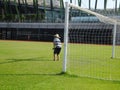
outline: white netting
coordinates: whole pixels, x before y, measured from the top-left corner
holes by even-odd
[[[76,6],[72,4],[69,4],[70,8],[69,13],[69,28],[68,33],[69,39],[67,60],[68,64],[67,63],[68,71],[72,74],[78,75],[80,76],[96,78],[100,79],[111,80],[120,80],[120,71],[119,73],[120,63],[120,33],[119,24],[118,20],[105,16],[102,15],[92,11]],[[113,37],[115,27],[114,29],[115,24],[116,25],[115,48],[115,59],[111,59],[112,55]],[[89,16],[84,16],[87,15]]]
[[[94,15],[102,22],[106,23],[113,24],[117,22],[117,24],[120,24],[120,21],[118,19],[114,19],[103,15],[97,13],[84,8],[82,8],[78,6],[72,5],[74,4],[69,4],[70,7],[80,10],[89,14]]]

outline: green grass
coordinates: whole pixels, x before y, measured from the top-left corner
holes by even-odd
[[[69,69],[71,70],[69,70],[71,74],[75,74],[76,75],[89,77],[101,79],[112,80],[119,80],[120,82],[120,57],[119,59],[120,55],[120,46],[116,46],[116,50],[114,51],[116,51],[115,55],[116,55],[114,59],[111,58],[112,54],[112,46],[110,45],[103,45],[87,44],[70,44],[69,47],[70,51],[68,52],[72,52],[68,54],[69,58],[69,63],[70,61],[69,66],[70,66]]]
[[[114,81],[104,80],[89,78],[81,77],[76,75],[64,74],[60,74],[62,70],[62,62],[63,54],[63,50],[62,48],[61,59],[60,61],[53,61],[53,54],[52,47],[52,43],[38,42],[34,42],[14,41],[0,41],[0,90],[120,90],[120,81]],[[115,64],[119,67],[120,66],[119,62],[120,63],[119,59],[114,59],[116,60],[112,63]],[[119,68],[117,72],[120,72]]]

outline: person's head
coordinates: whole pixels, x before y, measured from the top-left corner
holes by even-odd
[[[55,34],[54,37],[55,38],[60,38],[59,34]]]

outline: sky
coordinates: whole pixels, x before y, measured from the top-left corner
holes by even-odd
[[[107,4],[107,8],[113,8],[111,9],[115,8],[115,0],[108,0]],[[103,9],[104,7],[104,0],[98,0],[98,3],[97,8],[99,9]],[[82,0],[82,6],[80,7],[86,8],[90,7],[88,6],[89,4],[88,5],[89,0]],[[91,0],[91,8],[94,8],[95,6],[95,0]],[[117,7],[119,7],[120,1],[120,0],[117,0],[118,4],[117,3]],[[77,4],[77,0],[73,0],[73,3],[76,4]],[[66,1],[70,2],[70,0],[64,0],[65,3]]]

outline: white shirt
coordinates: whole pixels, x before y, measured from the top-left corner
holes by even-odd
[[[61,48],[62,47],[61,40],[58,38],[54,38],[53,42],[55,47],[56,49],[56,47]]]

